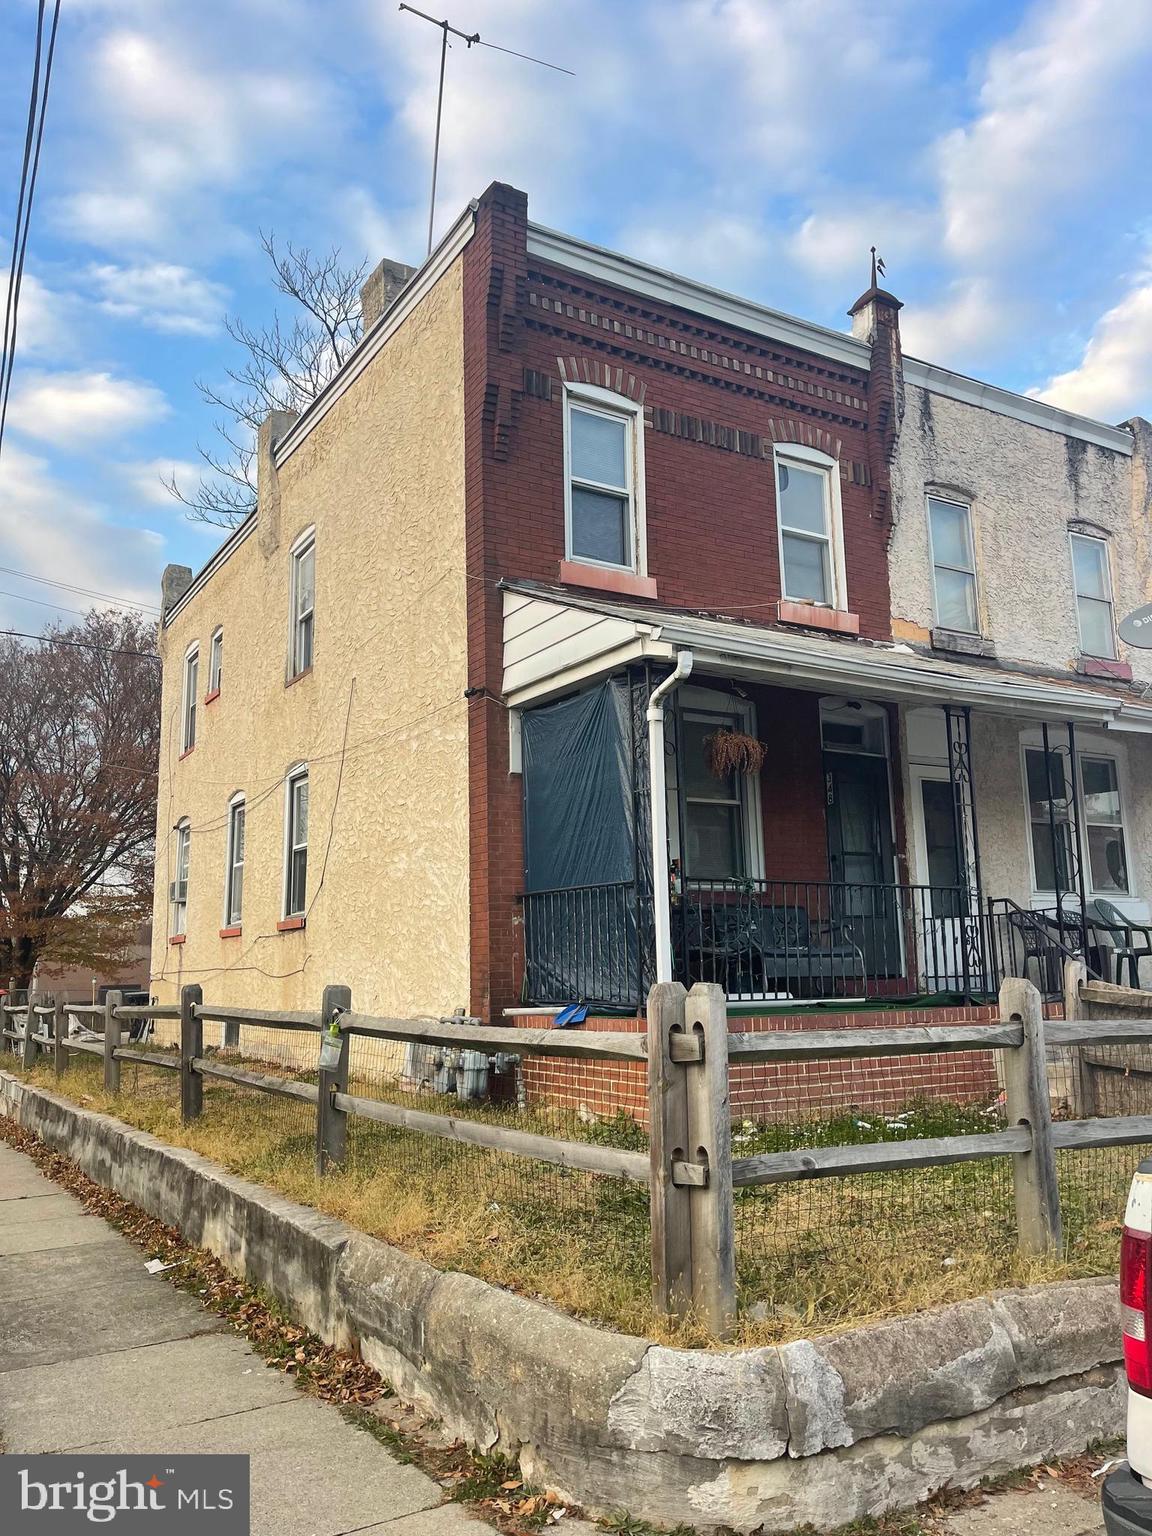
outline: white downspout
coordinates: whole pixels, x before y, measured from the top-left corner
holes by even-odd
[[[664,982],[673,980],[665,757],[664,716],[664,701],[680,683],[691,674],[694,656],[690,650],[678,651],[675,670],[659,683],[650,696],[647,711],[651,813],[654,925],[656,957],[656,982]]]

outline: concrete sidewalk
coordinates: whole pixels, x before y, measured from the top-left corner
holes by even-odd
[[[418,1469],[398,1463],[374,1437],[346,1423],[336,1409],[305,1396],[193,1299],[146,1272],[141,1252],[43,1176],[25,1156],[0,1142],[0,1443],[7,1452],[242,1453],[251,1457],[252,1536],[345,1536],[353,1531],[391,1536],[485,1536],[492,1528],[468,1516],[459,1506],[441,1504],[442,1489]]]

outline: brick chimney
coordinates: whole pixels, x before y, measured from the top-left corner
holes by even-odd
[[[366,279],[361,288],[361,301],[364,332],[368,331],[388,308],[414,274],[416,268],[386,258],[382,260]]]
[[[903,303],[873,282],[850,309],[853,336],[869,345],[871,354],[869,384],[869,463],[873,487],[873,515],[890,526],[892,518],[890,467],[895,450],[904,409],[902,354],[898,315]]]

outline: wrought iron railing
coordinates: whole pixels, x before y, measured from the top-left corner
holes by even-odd
[[[732,998],[758,999],[871,998],[947,995],[983,996],[992,990],[981,915],[970,893],[960,888],[921,885],[759,880],[685,880],[674,925],[679,970],[685,982],[717,981]]]
[[[652,898],[639,891],[633,881],[611,883],[525,893],[522,899],[525,955],[524,992],[526,1002],[537,1004],[562,1004],[580,1002],[612,1007],[635,1008],[655,978]]]
[[[1063,967],[1067,959],[1082,959],[1091,978],[1107,979],[1106,945],[1101,943],[1096,920],[1089,914],[1087,925],[1082,920],[1079,909],[1062,903],[1045,909],[1028,909],[1007,898],[991,898],[987,904],[988,951],[993,970],[998,977],[1020,976],[1032,981],[1047,1001],[1063,999]]]

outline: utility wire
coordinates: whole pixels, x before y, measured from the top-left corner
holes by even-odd
[[[0,636],[7,636],[32,641],[43,644],[85,649],[100,652],[106,654],[121,655],[160,662],[159,655],[152,653],[99,645],[95,643],[63,639],[8,629],[0,629]]]
[[[0,566],[0,573],[17,577],[22,579],[52,586],[83,596],[102,599],[126,606],[159,613],[158,605],[143,603],[120,596],[93,589],[88,589],[54,579],[34,575],[17,569]]]
[[[44,131],[45,118],[62,0],[55,1],[42,82],[40,74],[45,10],[45,0],[39,0],[33,77],[29,99],[29,112],[24,149],[5,318],[3,351],[0,355],[0,452],[2,450],[16,346],[19,302],[34,197]]]

